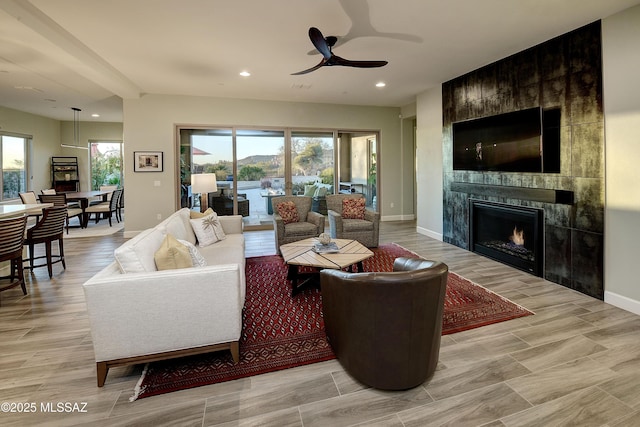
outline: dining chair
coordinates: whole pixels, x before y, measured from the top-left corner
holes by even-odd
[[[117,219],[121,222],[123,221],[122,216],[122,211],[124,207],[124,188],[122,188],[121,191],[117,205],[116,215]]]
[[[39,195],[41,203],[52,203],[56,206],[63,206],[67,209],[66,230],[68,235],[69,221],[70,218],[77,217],[79,221],[81,229],[83,226],[83,212],[81,208],[71,207],[69,206],[64,193],[50,195],[44,194]]]
[[[26,192],[19,193],[19,195],[23,204],[37,204],[39,203],[35,193],[36,192],[30,191]],[[36,213],[29,213],[28,216],[31,217],[35,217],[36,221],[37,222],[42,215],[41,211]]]
[[[55,195],[57,193],[55,189],[42,189],[41,192],[42,195]]]
[[[52,278],[52,265],[60,262],[66,270],[63,243],[63,232],[67,218],[67,206],[54,206],[43,209],[43,218],[31,228],[27,229],[26,237],[23,244],[29,248],[29,253],[28,264],[23,268],[30,269],[32,273],[34,268],[47,266],[49,277]],[[45,255],[41,256],[34,256],[34,250],[35,244],[45,243]],[[52,254],[52,242],[58,240],[59,251],[58,255]],[[39,259],[46,259],[46,263],[38,264],[33,263]]]
[[[116,189],[113,193],[108,205],[106,203],[102,203],[97,205],[90,206],[85,209],[85,214],[91,216],[91,214],[95,214],[95,222],[98,223],[102,214],[108,214],[109,226],[112,227],[112,217],[116,212],[118,203],[122,193],[122,189]],[[116,213],[116,218],[117,222],[120,222],[117,215]]]
[[[108,203],[111,199],[113,195],[113,193],[118,187],[118,185],[101,185],[99,188],[100,191],[111,191],[111,193],[107,195],[107,201]]]
[[[0,219],[0,262],[10,261],[10,275],[1,277],[0,278],[3,282],[8,279],[9,284],[0,284],[0,291],[4,291],[10,289],[20,286],[25,296],[27,292],[24,280],[23,263],[23,243],[27,220],[27,216],[23,215],[6,219]]]

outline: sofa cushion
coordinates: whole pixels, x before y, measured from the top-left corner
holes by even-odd
[[[317,234],[317,228],[314,224],[307,222],[294,222],[296,223],[285,224],[285,236],[289,237],[294,236],[308,236],[311,234]]]
[[[175,213],[170,216],[158,226],[165,234],[169,234],[180,240],[186,240],[193,244],[196,244],[196,238],[190,223],[189,222],[189,210],[186,208]]]
[[[244,255],[244,248],[242,236],[233,235],[229,235],[225,240],[219,241],[214,244],[204,247],[197,247],[203,257],[205,258],[208,265],[240,264],[244,267],[245,260]]]
[[[277,209],[278,213],[281,217],[285,225],[286,224],[295,223],[299,222],[299,217],[297,207],[293,201],[285,201],[277,205]]]
[[[205,217],[196,219],[191,219],[190,222],[195,233],[199,245],[202,247],[210,245],[218,241],[226,238],[226,236],[215,212]]]
[[[359,198],[347,198],[343,199],[342,208],[342,217],[345,219],[359,219],[363,220],[365,217],[365,199],[361,197]]]
[[[114,251],[114,256],[122,273],[129,273],[157,271],[154,256],[155,253],[160,246],[165,236],[164,232],[156,227],[151,229],[145,230],[126,242]]]
[[[187,247],[194,267],[203,267],[207,265],[207,262],[195,245],[194,245],[187,241],[178,239],[178,243],[179,242]]]
[[[188,268],[193,267],[193,264],[189,249],[188,247],[181,243],[171,234],[167,234],[162,242],[160,247],[154,254],[154,258],[156,265],[158,271],[166,270]]]

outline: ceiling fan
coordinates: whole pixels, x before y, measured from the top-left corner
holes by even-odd
[[[342,58],[332,53],[332,48],[337,41],[337,37],[332,36],[324,37],[318,28],[312,27],[309,30],[309,37],[315,48],[324,56],[320,63],[315,66],[305,70],[294,73],[291,75],[299,75],[308,73],[316,70],[324,66],[336,66],[334,65],[363,68],[368,68],[381,67],[389,63],[386,61],[353,61]]]

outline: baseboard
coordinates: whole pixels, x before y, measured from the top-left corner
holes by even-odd
[[[604,291],[604,301],[607,303],[635,314],[640,315],[640,302],[632,299],[609,291]]]
[[[404,215],[394,215],[382,216],[379,220],[385,222],[388,221],[404,221],[415,220],[415,215],[413,214],[408,214]]]
[[[417,226],[419,227],[416,227],[416,232],[423,235],[433,238],[440,241],[443,241],[443,237],[442,233],[438,233],[422,227]]]

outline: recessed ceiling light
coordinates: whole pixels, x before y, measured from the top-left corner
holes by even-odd
[[[241,77],[242,76],[244,77],[248,77],[252,74],[251,73],[247,71],[243,71],[239,73]]]
[[[100,117],[100,114],[94,113],[90,115],[92,116],[91,117],[97,118]]]
[[[381,88],[386,86],[386,83],[382,82],[378,82],[377,84],[376,82],[376,87]]]

